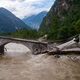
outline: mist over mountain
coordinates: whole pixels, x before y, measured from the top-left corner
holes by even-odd
[[[39,29],[41,23],[44,17],[46,16],[47,12],[45,11],[42,12],[36,15],[33,15],[27,18],[25,17],[23,20],[24,22],[32,28],[35,29]]]
[[[18,18],[13,14],[11,12],[4,8],[0,8],[0,32],[4,32],[2,33],[7,32],[15,32],[17,30],[27,28],[25,29],[29,29],[29,28],[23,21]]]

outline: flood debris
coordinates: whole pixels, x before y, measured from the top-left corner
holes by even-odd
[[[51,54],[60,54],[71,53],[69,52],[73,53],[71,52],[76,53],[80,53],[80,41],[79,43],[80,39],[78,34],[76,37],[69,41],[62,44],[58,45],[55,47],[53,46],[52,48],[52,44],[47,47],[49,47],[47,52]]]

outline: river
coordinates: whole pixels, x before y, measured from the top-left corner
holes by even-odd
[[[58,58],[54,55],[43,54],[37,55],[32,55],[29,49],[23,45],[14,43],[10,43],[5,46],[8,49],[6,50],[5,51],[5,55],[1,57],[0,58],[0,80],[80,80],[80,56],[78,55],[61,55],[60,58]]]

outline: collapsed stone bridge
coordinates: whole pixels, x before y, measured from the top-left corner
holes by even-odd
[[[25,39],[15,38],[8,37],[0,36],[0,54],[4,54],[4,46],[9,43],[11,42],[16,43],[22,44],[29,48],[33,54],[37,54],[46,53],[55,53],[53,54],[58,53],[59,54],[67,52],[79,52],[80,54],[80,36],[78,36],[67,42],[59,45],[55,45],[55,43],[47,42],[42,42],[35,40],[29,40]]]
[[[45,52],[47,49],[47,42],[40,42],[36,40],[29,40],[25,39],[15,38],[8,37],[0,36],[0,53],[1,55],[4,54],[4,46],[9,43],[11,42],[16,43],[22,44],[29,48],[33,54],[37,54]]]

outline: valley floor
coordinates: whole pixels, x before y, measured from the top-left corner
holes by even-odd
[[[61,55],[60,58],[56,58],[56,57],[52,55],[43,54],[37,55],[33,55],[28,53],[26,54],[15,57],[11,57],[7,56],[0,57],[0,80],[80,80],[80,56],[76,55],[65,55],[67,56]]]

